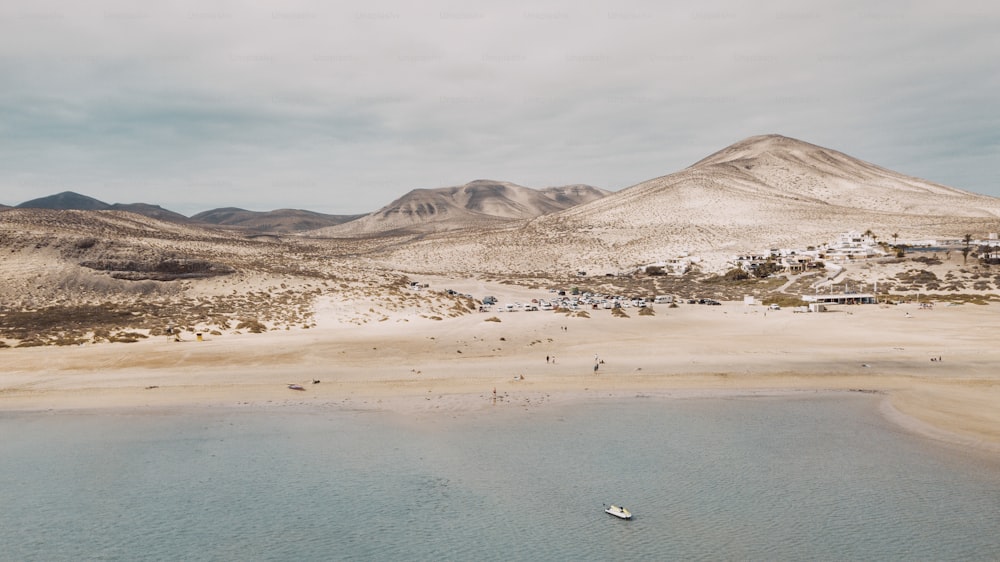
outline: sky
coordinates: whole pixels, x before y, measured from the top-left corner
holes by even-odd
[[[189,215],[212,208],[234,206],[254,210],[301,208],[337,215],[374,211],[411,190],[460,185],[476,179],[503,180],[534,188],[582,183],[615,191],[681,169],[748,136],[776,133],[831,148],[896,171],[975,192],[1000,196],[1000,4],[993,1],[820,2],[715,0],[681,3],[630,0],[509,2],[368,0],[227,2],[218,0],[145,2],[100,0],[88,2],[0,0],[0,203],[10,205],[64,191],[78,192],[111,203],[152,203]]]

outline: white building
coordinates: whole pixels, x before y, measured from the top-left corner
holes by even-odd
[[[822,251],[821,258],[832,261],[846,261],[852,259],[864,259],[884,256],[885,252],[877,244],[873,235],[855,231],[849,231],[838,236],[838,238],[827,245]]]
[[[876,304],[877,302],[875,295],[870,293],[831,293],[827,294],[802,295],[802,300],[808,303],[813,303],[825,305],[866,304]]]
[[[645,273],[649,267],[659,268],[666,274],[676,276],[682,276],[690,270],[695,259],[688,256],[682,256],[680,257],[670,258],[651,264],[642,267],[639,269]]]

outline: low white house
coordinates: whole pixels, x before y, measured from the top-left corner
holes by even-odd
[[[838,236],[838,238],[827,245],[822,251],[821,258],[832,261],[846,261],[852,259],[864,259],[884,256],[885,252],[877,244],[874,236],[856,231],[849,231]]]
[[[647,272],[647,268],[651,267],[660,268],[666,274],[676,276],[682,276],[689,271],[694,260],[690,257],[684,256],[682,257],[670,258],[638,268],[644,272]]]
[[[814,266],[815,261],[812,256],[802,255],[784,255],[779,260],[779,264],[787,271],[791,273],[801,273]]]

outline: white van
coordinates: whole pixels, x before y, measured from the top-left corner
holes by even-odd
[[[654,300],[655,304],[670,304],[674,302],[674,297],[671,295],[657,295]]]

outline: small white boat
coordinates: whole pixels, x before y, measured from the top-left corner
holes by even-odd
[[[609,508],[605,509],[605,512],[618,518],[628,520],[632,518],[632,513],[623,507],[612,505]]]

